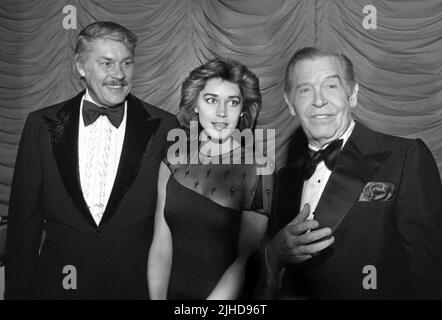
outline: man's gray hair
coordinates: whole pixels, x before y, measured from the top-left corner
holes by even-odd
[[[306,47],[297,51],[294,55],[290,60],[286,69],[285,75],[284,90],[285,94],[289,97],[291,93],[293,84],[293,75],[294,69],[297,63],[303,60],[312,60],[316,58],[329,57],[333,57],[337,58],[341,65],[343,70],[343,79],[349,88],[348,89],[352,90],[356,83],[355,75],[354,74],[353,65],[349,58],[344,54],[331,52],[314,47]]]
[[[135,53],[135,49],[137,42],[137,36],[126,28],[116,23],[107,21],[98,21],[87,26],[79,33],[74,53],[77,60],[78,59],[83,60],[83,56],[87,48],[87,44],[95,40],[100,39],[107,39],[112,40],[123,43],[132,54],[133,56]]]

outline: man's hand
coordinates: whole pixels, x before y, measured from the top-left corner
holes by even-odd
[[[310,213],[310,207],[307,203],[301,211],[293,220],[277,233],[275,237],[268,243],[266,250],[267,262],[274,273],[283,265],[287,263],[299,263],[307,260],[329,246],[334,243],[334,237],[332,236],[332,231],[329,227],[318,229],[319,223],[315,220],[306,220]]]

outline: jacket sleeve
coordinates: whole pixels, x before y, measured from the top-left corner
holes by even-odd
[[[421,140],[417,140],[409,146],[402,173],[402,179],[396,211],[397,226],[401,239],[410,280],[412,298],[437,299],[442,299],[442,187],[437,165],[429,150]]]
[[[270,215],[266,233],[259,249],[251,258],[248,264],[249,275],[248,284],[253,282],[253,286],[249,285],[252,289],[248,289],[252,292],[251,298],[257,300],[269,300],[278,298],[279,282],[280,279],[277,275],[277,271],[272,269],[267,259],[267,245],[273,238],[280,229],[278,218],[278,209],[281,180],[285,172],[284,168],[283,168],[272,176],[273,191],[272,195]],[[253,281],[251,280],[253,275]]]
[[[15,165],[11,190],[9,205],[6,251],[5,268],[5,299],[27,299],[32,297],[34,286],[39,248],[41,241],[43,225],[42,204],[42,166],[38,141],[37,116],[32,112],[27,119],[22,133]]]

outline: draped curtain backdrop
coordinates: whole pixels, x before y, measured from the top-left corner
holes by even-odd
[[[73,68],[73,50],[78,32],[89,23],[99,20],[110,20],[122,24],[138,35],[139,43],[136,52],[136,67],[133,93],[148,102],[173,113],[177,113],[181,83],[193,68],[216,56],[224,56],[236,59],[245,64],[259,77],[263,98],[263,108],[258,119],[258,127],[275,128],[277,166],[284,165],[290,136],[298,124],[295,118],[290,116],[283,98],[283,75],[286,64],[295,51],[305,46],[319,46],[346,53],[354,63],[356,76],[360,86],[359,103],[354,116],[373,129],[395,135],[412,138],[421,138],[428,144],[442,172],[442,0],[399,1],[337,0],[96,0],[89,1],[71,0],[2,0],[0,4],[0,160],[0,216],[6,217],[11,181],[18,144],[26,116],[30,112],[72,97],[82,89],[82,84]],[[76,8],[77,29],[63,29],[63,9],[67,4]],[[364,29],[364,8],[367,4],[376,7],[376,29]]]

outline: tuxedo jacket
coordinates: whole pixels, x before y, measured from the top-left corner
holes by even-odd
[[[14,172],[9,207],[9,216],[5,270],[5,298],[38,299],[148,299],[146,276],[147,257],[152,235],[157,192],[157,178],[159,165],[168,145],[166,139],[168,131],[176,126],[176,118],[170,114],[146,103],[129,94],[127,98],[127,123],[120,161],[113,188],[100,224],[96,225],[83,196],[79,179],[78,144],[79,112],[84,91],[72,99],[31,113],[28,117],[22,134]],[[42,242],[42,231],[46,234]]]
[[[335,243],[309,260],[298,264],[287,264],[281,275],[279,298],[334,299],[389,299],[442,298],[442,188],[437,166],[429,150],[422,141],[395,137],[375,132],[357,122],[355,128],[340,154],[315,211],[315,218],[321,227],[332,227]],[[290,222],[300,211],[300,203],[304,181],[301,166],[308,147],[305,135],[294,145],[298,150],[288,166],[279,171],[276,180],[272,214],[269,221],[268,234],[269,239]]]

